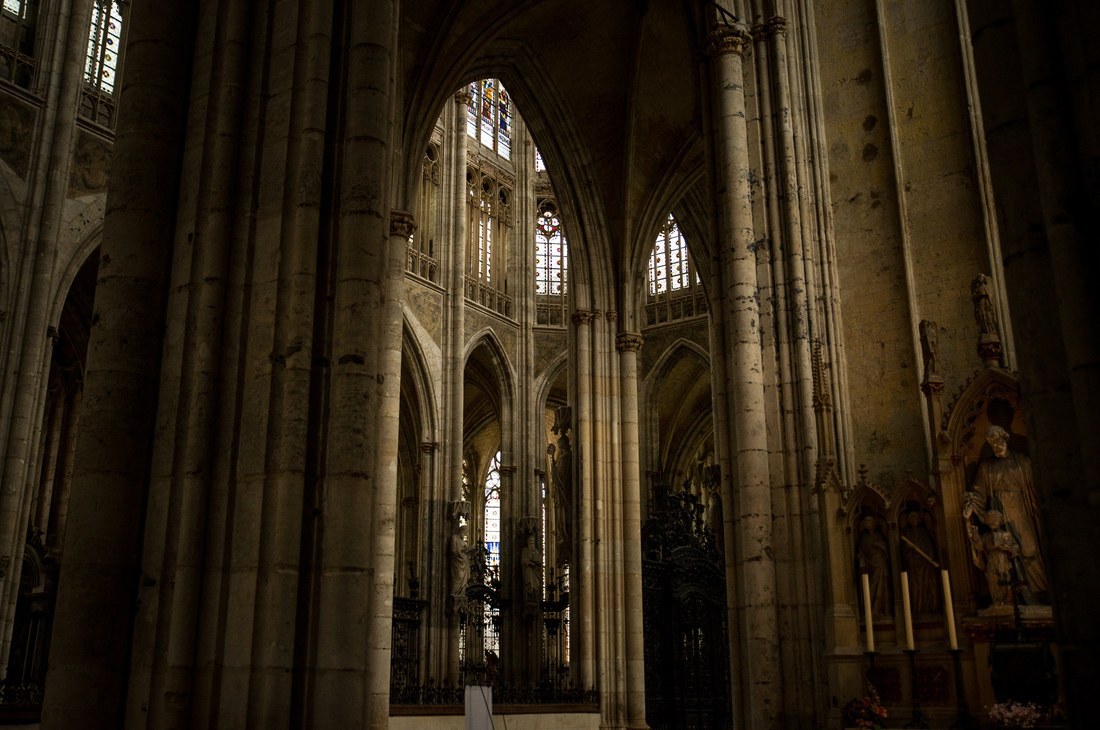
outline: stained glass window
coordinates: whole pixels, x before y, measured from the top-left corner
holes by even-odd
[[[562,230],[557,208],[552,201],[545,201],[540,208],[536,225],[536,295],[566,295],[567,289],[568,249]]]
[[[95,0],[92,7],[85,70],[85,83],[108,94],[113,94],[115,90],[117,68],[121,44],[121,37],[123,21],[120,6],[117,0]]]
[[[501,562],[501,532],[500,451],[491,460],[484,486],[484,542],[487,553],[486,559],[487,575],[498,576]],[[498,611],[488,602],[484,602],[483,617],[485,629],[484,646],[486,653],[491,652],[500,655],[499,619],[495,615]]]
[[[535,168],[536,172],[546,172],[546,167],[545,162],[540,151],[536,146],[535,151]]]
[[[467,113],[467,131],[470,136],[476,139],[483,145],[495,151],[506,159],[510,159],[511,143],[514,111],[509,94],[498,79],[484,79],[470,85],[469,89],[471,100]]]
[[[485,494],[484,511],[485,517],[484,538],[486,547],[489,552],[488,565],[492,567],[500,565],[501,516],[500,473],[500,452],[498,451],[491,461],[484,486]]]
[[[648,284],[650,297],[692,286],[695,276],[689,263],[686,241],[671,213],[658,233],[648,264]]]
[[[35,28],[38,11],[38,0],[4,0],[0,10],[0,45],[6,49],[0,56],[0,72],[6,80],[24,87],[30,87],[34,78],[35,59],[34,61]]]
[[[480,203],[480,213],[478,217],[477,240],[477,251],[478,269],[482,282],[488,284],[492,282],[492,266],[494,222],[492,214],[492,205],[491,201],[483,197]]]

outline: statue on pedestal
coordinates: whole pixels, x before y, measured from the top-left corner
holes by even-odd
[[[537,615],[542,597],[542,580],[543,556],[537,545],[537,534],[533,530],[527,534],[524,547],[521,552],[521,559],[524,587],[524,600],[525,614],[529,616]]]
[[[1035,605],[1049,605],[1049,585],[1042,556],[1038,515],[1038,504],[1033,484],[1030,460],[1027,456],[1010,450],[1008,446],[1009,434],[1004,428],[994,425],[989,428],[985,439],[992,450],[993,458],[981,460],[971,491],[965,493],[963,517],[969,521],[972,514],[991,531],[990,512],[996,512],[995,521],[1003,519],[1003,528],[1012,536],[1018,547],[1018,555],[1013,562],[1024,603]],[[974,560],[977,565],[981,557],[975,554]]]
[[[465,613],[467,609],[467,601],[466,590],[470,577],[470,555],[472,550],[467,542],[468,528],[466,524],[459,524],[451,536],[449,546],[449,554],[452,604],[455,613]]]

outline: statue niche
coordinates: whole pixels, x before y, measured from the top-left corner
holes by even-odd
[[[907,571],[909,578],[910,599],[913,614],[917,616],[937,614],[941,611],[939,563],[935,538],[930,526],[930,516],[915,502],[909,502],[906,506],[901,520],[900,543],[903,570]]]
[[[858,519],[855,549],[857,578],[861,581],[863,573],[868,576],[871,602],[872,616],[892,616],[891,589],[892,582],[889,545],[880,525],[880,519],[870,512],[862,512]]]

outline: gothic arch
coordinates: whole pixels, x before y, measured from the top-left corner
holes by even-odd
[[[649,446],[647,457],[651,471],[657,471],[675,487],[690,470],[689,460],[708,438],[713,441],[714,431],[711,394],[710,357],[706,350],[690,340],[679,338],[662,352],[643,381],[642,390],[645,435],[641,441]]]

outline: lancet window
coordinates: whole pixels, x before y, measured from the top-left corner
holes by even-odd
[[[84,118],[106,127],[113,127],[116,107],[116,83],[121,71],[121,56],[124,27],[123,9],[119,0],[94,0],[92,6],[84,73],[84,86],[81,98],[80,113]]]
[[[471,103],[468,108],[467,117],[467,133],[484,146],[496,152],[505,159],[510,159],[514,117],[514,112],[509,94],[498,79],[484,79],[470,84]]]
[[[418,189],[418,227],[409,238],[406,260],[406,270],[422,278],[438,283],[439,274],[436,242],[440,228],[439,222],[440,170],[440,147],[438,143],[433,142],[428,145],[422,162],[420,182]]]
[[[562,227],[557,203],[551,199],[540,200],[535,228],[536,258],[536,275],[537,323],[543,325],[564,325],[567,300],[568,246]]]
[[[659,230],[649,258],[647,270],[647,324],[654,324],[704,313],[706,309],[706,302],[699,278],[688,253],[687,242],[674,217],[670,214]]]
[[[466,257],[466,298],[506,316],[512,316],[512,303],[505,274],[506,241],[511,224],[512,189],[508,180],[494,170],[485,170],[471,166],[467,171],[467,187],[469,206],[468,245]]]
[[[36,24],[38,12],[38,0],[4,0],[0,9],[0,78],[26,88],[31,87],[34,81],[36,62],[35,58]]]

